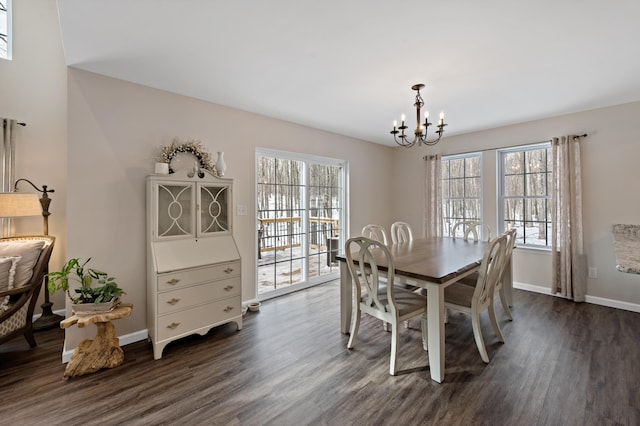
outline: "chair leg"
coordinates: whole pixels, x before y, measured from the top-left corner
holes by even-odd
[[[489,310],[490,321],[492,325],[494,332],[500,341],[504,343],[506,341],[505,340],[498,323],[497,318],[495,311],[495,307],[494,300],[492,300],[489,307],[488,312]]]
[[[356,336],[358,332],[359,328],[360,320],[361,313],[359,307],[354,310],[354,315],[353,321],[350,332],[350,337],[347,346],[348,349],[352,349],[355,342]]]
[[[37,346],[34,336],[32,328],[30,328],[23,333],[23,334],[29,345],[32,348]]]
[[[426,311],[421,317],[422,340],[423,344],[423,349],[428,352],[428,335],[427,318]]]
[[[397,324],[391,324],[392,328],[391,344],[390,363],[390,375],[395,376],[397,369],[397,359],[399,338],[398,334],[398,328]]]
[[[512,314],[509,305],[507,298],[506,291],[504,287],[504,286],[500,289],[499,293],[503,309],[509,320],[513,320]]]
[[[485,363],[489,363],[489,358],[485,346],[480,326],[480,321],[479,314],[475,311],[472,315],[472,326],[475,340],[482,359]]]

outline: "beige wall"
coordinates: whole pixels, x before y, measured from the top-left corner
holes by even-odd
[[[391,212],[389,208],[391,169],[389,162],[390,148],[273,119],[70,68],[68,87],[69,116],[68,193],[68,256],[93,257],[95,265],[114,275],[127,293],[126,300],[134,304],[133,316],[118,323],[118,334],[132,333],[146,328],[145,213],[145,176],[152,172],[155,158],[161,146],[169,144],[174,137],[199,139],[215,158],[217,151],[224,151],[227,164],[226,177],[234,178],[234,203],[248,206],[249,216],[234,216],[235,237],[242,259],[243,300],[255,299],[256,276],[255,261],[255,148],[262,147],[349,160],[351,191],[351,228],[358,231],[367,221],[390,224]],[[76,330],[69,330],[67,348],[72,348],[76,339]]]
[[[547,140],[554,136],[589,133],[581,142],[582,149],[585,246],[589,266],[598,268],[598,279],[588,279],[588,300],[630,309],[637,310],[640,303],[640,276],[616,271],[611,232],[611,225],[615,223],[640,224],[640,199],[637,195],[637,184],[640,180],[640,168],[637,164],[640,156],[640,145],[637,140],[640,129],[640,122],[634,118],[640,116],[640,102],[632,103],[463,135],[444,138],[438,145],[425,149],[411,149],[395,148],[394,153],[395,176],[392,197],[398,215],[414,225],[422,228],[423,155],[439,153],[445,155],[497,147],[513,146]],[[514,252],[514,280],[521,285],[542,287],[541,291],[551,291],[550,254],[546,252],[519,249]],[[494,200],[483,205],[485,219],[495,232],[497,221],[495,151],[483,152],[485,199]]]
[[[63,53],[55,0],[34,0],[30,1],[13,1],[13,61],[0,60],[0,117],[12,118],[27,123],[27,127],[18,127],[16,149],[16,178],[27,178],[40,187],[45,185],[56,191],[50,195],[52,200],[50,208],[49,233],[57,238],[50,266],[57,269],[65,260],[66,206],[66,176],[67,100],[66,69]],[[42,217],[14,219],[15,235],[42,234],[43,229]],[[64,309],[64,295],[60,293],[52,296],[55,310]],[[23,181],[18,187],[22,192],[35,191]],[[37,313],[42,311],[37,307]]]
[[[633,118],[640,115],[640,102],[448,138],[433,148],[389,148],[300,126],[65,67],[54,0],[14,1],[14,61],[0,61],[0,115],[28,122],[28,126],[19,130],[17,175],[54,188],[50,233],[59,237],[51,268],[58,268],[68,256],[94,256],[94,264],[115,275],[135,306],[132,317],[118,321],[118,333],[122,335],[145,330],[145,208],[144,177],[151,172],[156,151],[175,137],[200,139],[211,152],[224,151],[228,165],[227,175],[235,179],[235,203],[247,205],[250,215],[235,218],[236,238],[243,260],[243,288],[245,301],[255,297],[255,225],[251,214],[255,209],[254,162],[256,146],[349,160],[350,166],[351,234],[356,234],[365,223],[376,222],[388,227],[394,219],[408,221],[419,231],[422,227],[424,174],[422,156],[428,153],[454,153],[540,141],[557,135],[589,132],[583,143],[586,248],[590,266],[598,267],[599,279],[589,279],[588,294],[592,301],[602,299],[640,305],[640,276],[616,272],[610,230],[611,223],[640,223],[640,198],[633,195],[640,171],[636,164],[640,149],[635,137],[640,127]],[[522,284],[550,288],[549,254],[520,250],[515,255],[515,279]],[[485,195],[495,194],[495,155],[484,153]],[[19,219],[18,233],[40,233],[40,219]],[[68,330],[66,349],[72,349],[83,335],[75,327]],[[484,203],[485,219],[496,222],[496,203]],[[61,293],[54,298],[56,310],[64,303]]]

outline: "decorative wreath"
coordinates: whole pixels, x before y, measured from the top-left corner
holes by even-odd
[[[179,153],[190,153],[196,156],[200,163],[201,167],[215,175],[216,175],[215,167],[211,160],[211,156],[203,146],[201,141],[197,140],[188,140],[187,142],[181,143],[177,138],[169,145],[162,147],[159,157],[159,161],[169,164],[169,173],[173,173],[176,171],[171,168],[171,160]]]

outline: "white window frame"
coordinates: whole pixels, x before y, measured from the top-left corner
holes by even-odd
[[[12,0],[4,0],[6,8],[5,19],[6,28],[7,46],[6,55],[0,54],[0,59],[11,60],[12,58],[12,38],[13,40],[12,33]]]
[[[522,199],[522,200],[543,198],[549,200],[550,205],[552,194],[548,191],[545,197],[527,195],[506,197],[504,185],[504,154],[541,150],[545,149],[548,150],[547,155],[551,156],[551,143],[536,144],[496,150],[497,177],[498,189],[497,199],[498,229],[499,233],[505,232],[505,215],[504,208],[506,199]],[[546,239],[550,244],[546,245],[526,243],[526,235],[517,235],[516,244],[519,247],[550,251],[551,233],[551,221],[545,221],[547,230]],[[546,169],[548,179],[552,178],[552,170]],[[526,174],[523,169],[523,174],[526,179]],[[547,188],[551,187],[547,184]]]
[[[482,222],[484,209],[483,206],[484,201],[483,164],[482,152],[472,152],[468,153],[442,156],[441,161],[441,167],[444,171],[444,163],[448,161],[455,160],[475,158],[478,158],[479,162],[479,193],[477,197],[445,197],[443,188],[442,206],[443,224],[446,223],[446,219],[448,214],[447,207],[447,201],[452,200],[460,200],[473,199],[478,201],[479,205],[479,218],[459,218],[459,220],[476,220]],[[440,181],[440,186],[444,185],[444,180],[441,174]],[[445,229],[445,235],[450,235],[451,229]],[[468,176],[464,176],[465,180]],[[484,235],[480,236],[484,238]]]

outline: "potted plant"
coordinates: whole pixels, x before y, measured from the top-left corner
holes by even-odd
[[[96,269],[86,267],[91,258],[83,261],[79,258],[72,258],[64,265],[60,271],[48,273],[48,289],[51,294],[58,290],[65,290],[72,303],[72,309],[74,313],[81,312],[94,313],[110,311],[119,304],[121,295],[125,294],[123,290],[117,284],[114,277],[109,276],[107,273]],[[75,281],[79,283],[80,287],[74,289],[72,294],[69,281]]]

